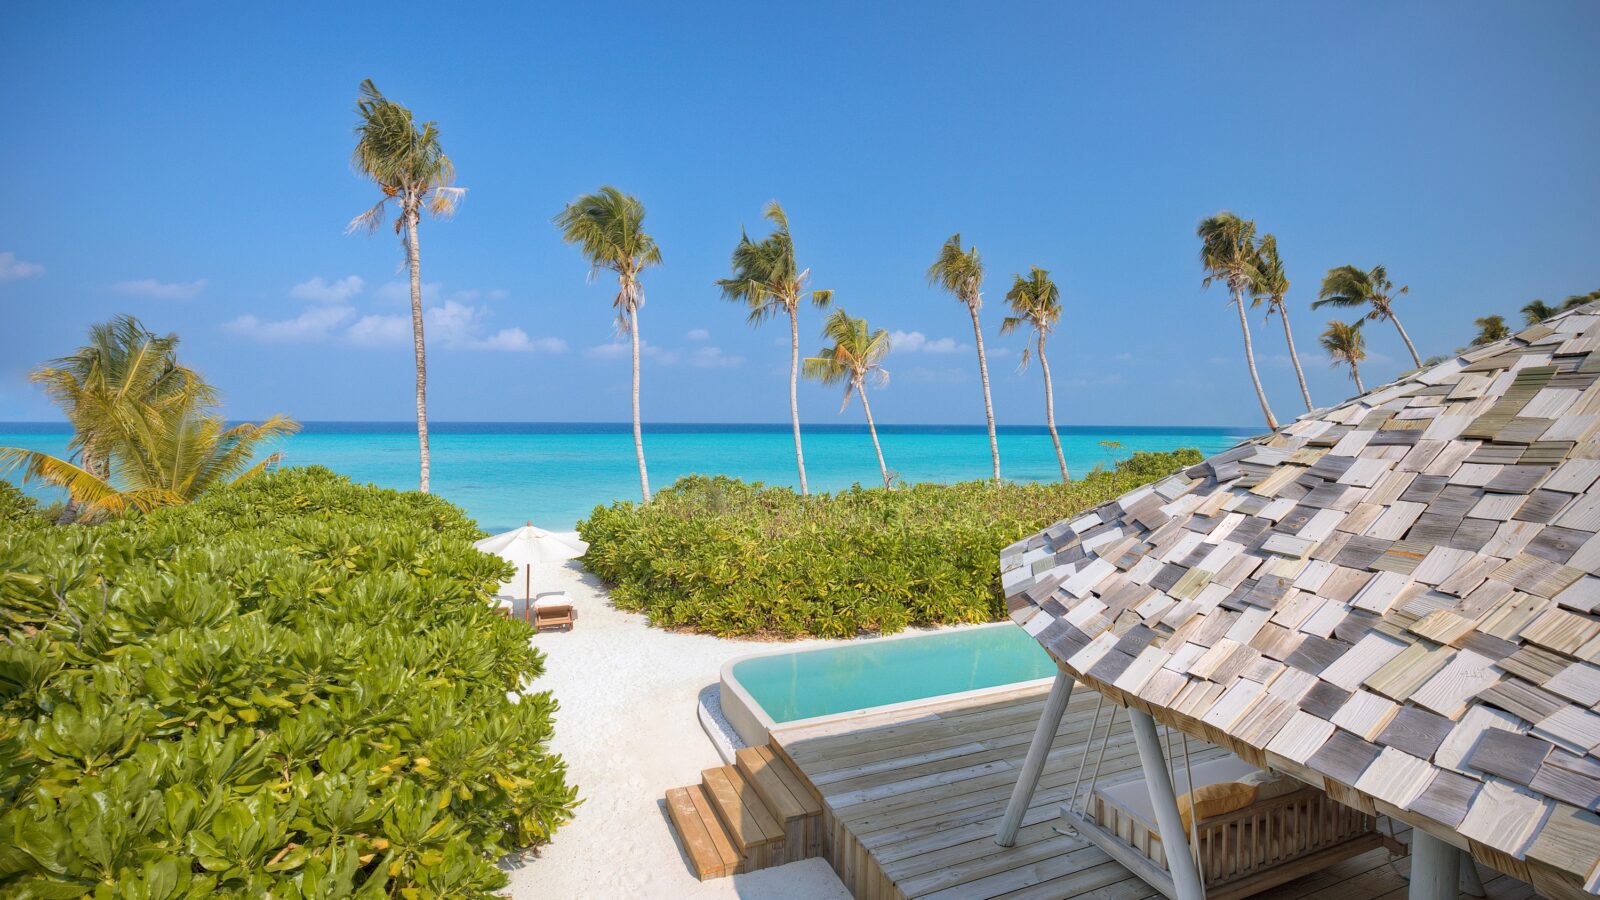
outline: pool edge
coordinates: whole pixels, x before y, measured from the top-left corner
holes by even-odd
[[[1052,683],[1053,676],[925,697],[776,723],[733,674],[733,667],[747,660],[782,654],[828,650],[849,644],[836,644],[805,649],[781,648],[741,656],[724,662],[719,671],[719,695],[723,714],[740,738],[750,747],[767,743],[773,730],[812,726],[832,722],[972,698]],[[861,643],[907,639],[958,631],[1017,626],[1008,619],[998,622],[914,631],[874,638],[859,639]]]

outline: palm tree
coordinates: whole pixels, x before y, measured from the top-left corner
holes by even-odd
[[[1510,335],[1510,330],[1503,316],[1497,315],[1491,315],[1475,319],[1474,323],[1480,330],[1471,342],[1471,346],[1477,347],[1502,340]]]
[[[218,393],[195,372],[176,361],[176,335],[156,336],[131,317],[122,316],[91,328],[89,344],[68,356],[52,361],[30,374],[62,409],[74,430],[66,459],[23,448],[0,448],[0,469],[21,468],[24,480],[40,480],[65,489],[69,498],[59,524],[96,514],[114,514],[185,502],[211,487],[253,476],[267,467],[276,455],[251,463],[262,442],[297,430],[296,423],[276,416],[263,423],[227,427],[222,417],[213,412]]]
[[[1068,470],[1054,417],[1052,377],[1045,351],[1046,339],[1059,320],[1061,313],[1060,290],[1050,277],[1047,270],[1033,265],[1028,279],[1019,274],[1014,276],[1014,284],[1005,296],[1015,315],[1004,319],[1000,329],[1001,335],[1008,334],[1025,325],[1031,327],[1036,336],[1036,348],[1043,376],[1048,430],[1057,456],[1063,483],[1069,480]],[[1020,366],[1025,367],[1029,358],[1029,351],[1024,349]]]
[[[426,401],[426,359],[421,289],[418,221],[424,209],[438,219],[452,216],[465,190],[454,186],[455,167],[441,149],[436,122],[429,121],[417,126],[410,110],[391,101],[379,92],[370,78],[361,82],[357,109],[360,120],[356,130],[358,141],[352,157],[354,167],[377,184],[384,195],[374,206],[350,222],[347,232],[364,228],[372,233],[382,224],[389,201],[395,201],[399,213],[394,230],[401,235],[409,271],[415,366],[415,392],[420,464],[420,492],[430,492],[430,457]]]
[[[1285,299],[1290,283],[1278,250],[1275,236],[1267,233],[1259,244],[1255,276],[1251,286],[1252,306],[1266,302],[1268,318],[1275,312],[1279,314],[1282,321],[1289,353],[1307,411],[1313,410],[1313,406],[1303,369],[1295,348]]]
[[[804,296],[820,309],[831,303],[832,290],[805,290],[810,270],[799,270],[787,218],[778,201],[771,201],[762,214],[774,224],[773,232],[762,241],[753,241],[743,232],[731,256],[733,277],[716,281],[725,299],[747,304],[750,324],[756,325],[782,311],[788,317],[791,333],[790,402],[795,450],[801,494],[808,495],[808,488],[798,413],[797,387],[799,368],[798,310]]]
[[[1600,299],[1600,289],[1587,294],[1577,295],[1570,295],[1564,300],[1561,307],[1561,311],[1567,311],[1581,307]]]
[[[984,271],[980,255],[975,247],[966,251],[962,250],[961,235],[957,233],[949,238],[942,247],[937,258],[928,271],[929,282],[940,286],[954,295],[968,308],[974,330],[993,466],[993,480],[997,484],[1001,481],[1000,461],[984,344],[979,312],[982,304],[981,289]]]
[[[1564,308],[1548,304],[1540,299],[1536,299],[1524,305],[1520,310],[1524,317],[1524,323],[1529,326],[1537,324],[1560,313]]]
[[[554,218],[564,241],[578,245],[591,264],[590,279],[602,270],[615,272],[620,290],[612,302],[617,314],[617,328],[630,336],[632,356],[632,425],[643,502],[649,503],[651,495],[642,439],[639,397],[640,389],[640,344],[637,313],[644,300],[640,276],[645,269],[662,261],[656,241],[642,228],[646,210],[638,199],[612,186],[602,186],[597,192],[580,196]]]
[[[1330,319],[1327,329],[1320,335],[1319,342],[1322,347],[1330,356],[1335,367],[1341,364],[1347,365],[1355,383],[1358,394],[1364,394],[1365,390],[1359,374],[1359,363],[1366,359],[1364,335],[1361,330],[1365,320],[1358,320],[1352,324]]]
[[[1243,336],[1247,366],[1269,429],[1275,431],[1279,425],[1270,407],[1256,367],[1251,337],[1243,304],[1243,295],[1256,281],[1255,223],[1243,219],[1230,212],[1224,211],[1200,221],[1196,235],[1203,241],[1200,257],[1206,275],[1202,282],[1204,287],[1218,281],[1224,282],[1232,293],[1232,303],[1236,306]]]
[[[1422,360],[1415,347],[1393,309],[1394,300],[1410,291],[1407,285],[1397,289],[1388,277],[1385,266],[1379,265],[1365,272],[1349,264],[1329,270],[1323,281],[1318,299],[1312,303],[1312,308],[1317,309],[1327,305],[1339,307],[1371,307],[1365,316],[1369,320],[1387,320],[1393,323],[1412,357],[1416,367],[1422,368]]]
[[[823,335],[831,344],[804,360],[803,370],[806,377],[827,384],[845,383],[845,392],[840,412],[846,408],[852,396],[859,394],[885,488],[890,489],[892,485],[879,442],[866,391],[867,380],[871,378],[881,385],[888,382],[888,374],[880,364],[891,348],[888,335],[884,330],[871,331],[866,320],[848,316],[843,309],[836,309],[825,321]]]

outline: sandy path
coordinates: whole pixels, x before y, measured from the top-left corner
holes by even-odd
[[[698,782],[701,770],[722,763],[695,715],[698,692],[717,681],[720,666],[728,659],[774,647],[770,644],[673,633],[647,627],[644,616],[615,611],[599,583],[575,562],[536,583],[536,590],[568,590],[579,614],[573,631],[538,634],[533,643],[547,654],[547,671],[534,687],[552,691],[559,703],[552,749],[564,756],[583,800],[575,817],[538,856],[510,868],[510,894],[517,898],[723,897],[849,899],[849,895],[825,862],[817,859],[701,884],[693,877],[668,825],[662,799],[669,788]]]

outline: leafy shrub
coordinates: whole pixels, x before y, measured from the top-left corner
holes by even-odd
[[[0,480],[0,527],[29,527],[46,524],[37,507],[37,501],[8,481]]]
[[[1066,484],[920,484],[893,491],[860,488],[804,497],[787,488],[750,484],[724,477],[685,477],[641,507],[625,501],[597,509],[578,527],[589,548],[583,563],[612,586],[612,599],[620,608],[645,612],[657,626],[690,628],[722,635],[749,634],[843,637],[865,632],[896,632],[909,626],[992,621],[1005,615],[998,574],[998,552],[1013,541],[1202,459],[1199,451],[1186,449],[1170,453],[1136,453],[1115,467]]]
[[[478,530],[457,509],[434,497],[358,487],[326,470],[300,468],[214,490],[195,503],[95,526],[23,530],[0,525],[0,896],[75,897],[485,897],[506,881],[493,861],[512,848],[543,842],[570,815],[576,801],[561,759],[547,751],[555,702],[547,693],[510,698],[543,670],[526,625],[496,615],[485,601],[487,588],[510,573],[508,564],[470,548]]]

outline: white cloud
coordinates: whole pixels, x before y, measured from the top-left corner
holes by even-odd
[[[358,276],[351,275],[344,278],[330,282],[319,276],[295,285],[289,291],[290,298],[327,303],[345,303],[365,288],[365,281]]]
[[[353,343],[365,346],[376,346],[402,343],[411,337],[411,320],[408,316],[372,314],[362,317],[347,330],[346,337]]]
[[[688,358],[688,363],[692,366],[703,368],[729,368],[741,366],[745,362],[744,357],[735,355],[727,355],[718,347],[714,346],[698,347]]]
[[[319,306],[307,310],[294,318],[274,321],[263,320],[252,314],[242,315],[224,324],[224,328],[229,331],[262,342],[303,342],[324,340],[354,315],[354,310],[347,306]]]
[[[439,306],[430,307],[424,310],[424,334],[430,345],[447,348],[507,352],[528,352],[561,353],[568,349],[565,341],[554,337],[532,338],[520,327],[502,328],[485,337],[483,324],[488,315],[487,308],[459,302],[453,299]],[[412,324],[410,316],[399,314],[374,314],[363,317],[350,326],[346,335],[351,342],[365,346],[404,345],[412,341]]]
[[[890,333],[890,343],[892,350],[903,353],[913,353],[918,352],[936,354],[944,354],[967,351],[971,349],[968,345],[961,344],[949,337],[930,339],[920,331],[905,332],[897,330]]]
[[[631,358],[631,346],[628,341],[616,340],[609,343],[590,347],[583,351],[586,357],[602,360],[626,360]],[[679,356],[676,352],[664,349],[645,341],[640,341],[640,358],[647,358],[664,365],[673,365],[679,361]]]
[[[12,251],[0,252],[0,281],[23,279],[37,277],[46,271],[43,265],[18,259]]]
[[[475,348],[490,351],[564,353],[568,348],[567,342],[559,338],[530,338],[519,326],[500,330],[488,337],[472,343]]]
[[[685,336],[687,340],[698,342],[706,341],[710,338],[710,334],[708,330],[704,328],[695,328],[686,332]]]
[[[1133,359],[1133,355],[1129,352],[1122,352],[1117,354],[1113,357],[1114,361],[1123,362],[1131,361]]]
[[[114,285],[113,289],[119,293],[156,299],[171,300],[189,300],[198,296],[208,284],[207,279],[200,279],[190,282],[162,282],[150,278],[120,282]]]
[[[374,292],[374,296],[381,301],[393,304],[409,304],[411,298],[409,282],[395,281],[390,281],[377,288]],[[441,285],[437,282],[425,282],[421,284],[422,299],[425,305],[433,303],[439,299],[441,292]]]

